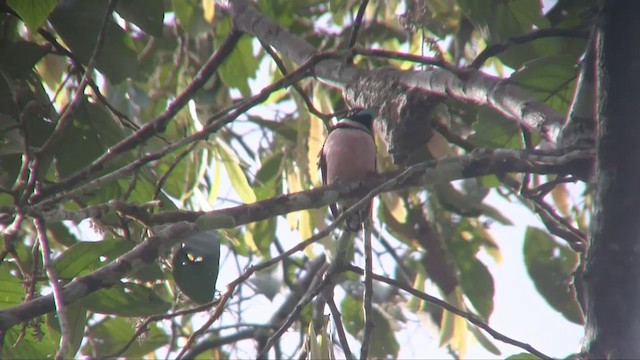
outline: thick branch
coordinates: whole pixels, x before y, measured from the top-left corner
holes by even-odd
[[[425,114],[431,109],[424,109],[433,103],[424,102],[424,97],[434,95],[448,97],[461,101],[489,107],[527,127],[537,131],[548,141],[553,143],[565,118],[541,102],[527,95],[517,87],[492,76],[470,70],[456,73],[440,69],[427,69],[423,71],[402,71],[391,68],[385,68],[372,71],[365,71],[350,65],[345,61],[330,59],[316,63],[313,71],[319,79],[342,90],[348,101],[354,105],[365,107],[375,106],[384,108],[378,113],[390,124],[388,129],[383,126],[383,135],[389,147],[393,130],[403,128],[395,125],[401,123],[397,116],[410,117],[402,110],[406,105],[422,107],[421,121],[426,123]],[[289,32],[261,14],[245,0],[236,0],[229,3],[226,8],[233,18],[239,29],[257,37],[262,41],[271,45],[294,62],[301,64],[316,54],[316,49],[301,38]],[[408,104],[400,104],[403,94],[410,97]],[[396,162],[404,161],[407,155],[400,151],[400,157]],[[414,131],[418,131],[412,126],[407,126]],[[408,91],[417,92],[407,95]]]
[[[640,155],[640,124],[638,117],[640,106],[637,96],[640,92],[640,48],[634,45],[640,32],[640,2],[631,1],[605,1],[600,20],[598,24],[596,67],[597,71],[597,148],[596,177],[597,191],[594,201],[593,221],[591,225],[591,241],[587,254],[586,270],[584,277],[587,300],[587,315],[585,348],[589,358],[611,358],[640,359],[640,289],[639,285],[640,273],[640,194],[637,187],[640,183],[640,163],[637,159]]]
[[[86,276],[80,277],[63,287],[61,292],[65,305],[74,302],[95,291],[112,286],[132,270],[154,262],[162,253],[185,237],[197,230],[196,226],[192,224],[181,222],[168,227],[155,236],[149,238],[142,243],[120,257],[115,261]],[[0,311],[0,339],[12,326],[54,310],[54,302],[53,295],[49,294],[35,299],[20,305]]]
[[[398,176],[400,172],[390,172],[349,183],[337,183],[330,186],[284,195],[254,203],[207,212],[171,211],[153,215],[143,212],[129,215],[140,218],[142,222],[149,224],[163,224],[178,221],[197,222],[204,229],[232,228],[241,225],[304,209],[317,208],[345,199],[358,199],[372,189]],[[592,157],[592,151],[575,151],[563,156],[537,155],[511,150],[477,150],[471,154],[418,164],[408,168],[400,179],[394,181],[385,191],[391,191],[448,182],[461,179],[496,174],[519,172],[545,174],[563,173],[567,170],[565,165],[579,159]]]

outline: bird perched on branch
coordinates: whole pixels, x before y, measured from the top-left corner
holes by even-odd
[[[322,175],[323,185],[329,185],[337,181],[349,181],[364,177],[376,172],[376,148],[373,133],[373,122],[377,115],[377,111],[372,108],[366,109],[353,109],[333,127],[324,143],[320,154],[319,165]],[[353,232],[359,231],[364,220],[370,214],[371,208],[370,204],[358,212],[346,218],[346,230]],[[348,201],[330,205],[330,209],[334,218],[338,218],[339,210],[343,212],[357,201]]]

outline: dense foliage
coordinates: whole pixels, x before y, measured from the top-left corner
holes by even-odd
[[[575,203],[567,185],[585,174],[558,157],[525,158],[515,166],[494,160],[505,154],[529,154],[554,147],[555,134],[545,132],[497,106],[498,90],[474,101],[472,88],[464,94],[406,89],[407,98],[381,91],[363,100],[353,94],[358,79],[327,79],[323,63],[335,61],[365,73],[392,67],[407,75],[439,69],[466,81],[477,74],[489,84],[507,85],[515,99],[563,119],[571,106],[590,27],[590,1],[557,1],[543,10],[540,0],[259,1],[249,5],[318,52],[306,55],[297,44],[275,41],[280,33],[247,33],[257,20],[247,15],[244,2],[214,5],[213,1],[101,0],[0,0],[0,217],[4,244],[0,254],[0,332],[3,358],[37,358],[79,355],[141,357],[148,353],[213,357],[253,357],[262,352],[282,359],[305,349],[310,357],[342,355],[347,337],[352,348],[368,336],[370,357],[397,357],[401,348],[394,332],[409,316],[436,325],[440,345],[460,357],[475,339],[491,353],[499,353],[491,337],[513,343],[486,331],[494,308],[494,279],[481,253],[499,263],[502,253],[491,233],[491,224],[519,222],[482,200],[492,191],[511,201],[519,201],[539,216],[547,227],[526,229],[523,248],[526,267],[539,294],[569,322],[584,322],[571,277],[582,258],[591,198],[588,185]],[[382,182],[322,189],[316,159],[333,117],[354,106],[375,106],[390,111],[403,101],[411,103],[396,115],[420,120],[416,126],[379,119],[379,173],[389,173],[421,165],[433,172],[428,179],[402,185],[396,177],[395,190],[378,194],[373,213],[374,270],[388,285],[374,288],[374,306],[365,317],[358,267],[337,280],[336,300],[322,292],[326,267],[323,246],[311,246],[281,255],[333,222],[325,207],[338,198],[362,196]],[[312,310],[322,297],[335,317],[328,324]],[[268,322],[255,323],[251,314],[265,311],[263,295],[270,299]],[[435,160],[446,157],[464,170],[452,173]],[[426,293],[438,296],[469,320],[463,321]],[[354,264],[363,264],[362,239],[358,236]],[[330,249],[339,231],[318,241]],[[376,325],[366,336],[365,320]],[[274,266],[251,268],[270,259]],[[229,287],[216,278],[235,279]],[[303,191],[308,197],[287,195]]]

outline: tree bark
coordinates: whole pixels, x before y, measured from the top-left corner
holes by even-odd
[[[588,251],[585,276],[587,300],[587,318],[584,347],[585,355],[591,358],[615,358],[640,359],[640,219],[640,139],[640,98],[640,46],[640,2],[611,0],[604,3],[597,24],[596,58],[597,86],[597,122],[598,126],[596,176],[597,190],[591,227],[591,243]]]

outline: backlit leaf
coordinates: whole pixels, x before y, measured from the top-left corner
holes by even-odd
[[[255,194],[247,179],[245,174],[240,166],[240,161],[237,157],[232,149],[225,143],[218,140],[216,150],[219,156],[220,160],[224,165],[231,184],[236,191],[241,200],[245,203],[254,203],[257,199]]]
[[[85,345],[82,350],[83,354],[91,354],[94,348],[97,356],[106,356],[122,349],[134,336],[136,330],[136,323],[135,319],[118,318],[107,318],[91,326],[89,330],[91,334],[93,341]],[[149,323],[143,337],[140,337],[130,345],[128,349],[120,356],[128,358],[140,358],[160,347],[165,345],[169,342],[169,338],[165,332],[159,328],[156,322]]]
[[[578,255],[569,248],[556,242],[549,234],[542,230],[532,227],[528,227],[525,235],[524,250],[524,257],[526,268],[538,291],[554,309],[558,311],[568,320],[577,324],[582,324],[584,320],[575,295],[575,290],[571,284],[571,276],[578,261]]]
[[[43,24],[51,12],[56,7],[57,1],[55,0],[7,0],[7,5],[17,13],[25,23],[31,32],[33,33],[37,32],[38,28]]]
[[[144,317],[164,313],[169,310],[171,304],[157,294],[158,293],[150,288],[136,283],[121,283],[113,284],[111,287],[99,290],[90,294],[78,302],[87,309],[96,313],[113,315],[125,317]]]

